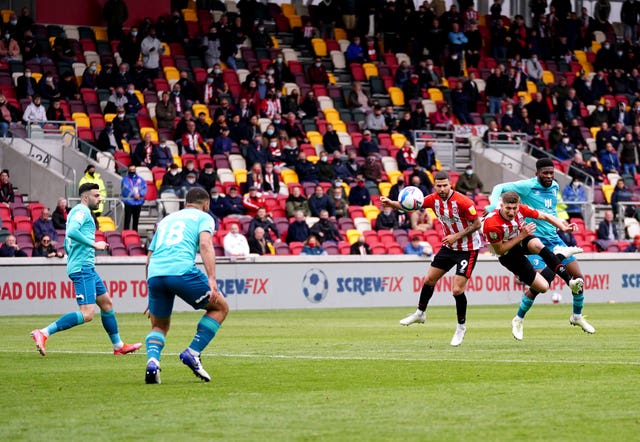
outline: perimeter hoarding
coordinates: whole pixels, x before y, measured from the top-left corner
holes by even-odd
[[[232,310],[249,310],[415,306],[429,260],[405,256],[377,256],[361,257],[339,256],[335,257],[259,257],[254,260],[238,262],[222,261],[217,264],[217,277],[219,289],[225,294]],[[64,261],[42,258],[2,259],[0,270],[0,315],[60,314],[76,308],[74,288],[66,274]],[[640,302],[640,259],[628,254],[586,254],[581,257],[581,267],[585,276],[586,302]],[[121,258],[99,257],[97,268],[114,300],[115,309],[120,312],[143,312],[146,306],[148,293],[144,274],[144,258]],[[466,291],[470,305],[515,304],[520,300],[524,287],[491,256],[481,256]],[[453,275],[451,271],[438,284],[431,305],[453,305],[451,290]],[[570,302],[569,290],[564,283],[557,277],[550,291],[562,292],[565,304]],[[176,302],[176,311],[189,311],[190,307],[181,302]],[[550,302],[550,297],[541,295],[538,302]]]

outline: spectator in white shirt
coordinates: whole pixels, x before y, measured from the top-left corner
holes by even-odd
[[[46,111],[45,107],[41,103],[41,97],[38,95],[34,95],[33,100],[27,107],[23,115],[23,120],[27,123],[38,123],[41,125],[47,122]]]
[[[240,232],[239,225],[233,222],[230,227],[230,231],[225,236],[223,240],[223,244],[225,255],[226,256],[244,257],[249,256],[249,246],[246,237]]]
[[[152,80],[158,77],[160,64],[160,56],[162,55],[163,49],[161,41],[156,36],[156,29],[150,26],[148,35],[141,41],[141,50],[143,65]]]

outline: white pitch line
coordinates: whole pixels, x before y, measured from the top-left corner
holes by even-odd
[[[482,359],[464,358],[434,358],[426,357],[422,358],[410,357],[405,358],[397,357],[377,357],[353,356],[298,355],[270,354],[246,354],[224,353],[218,353],[214,354],[204,354],[203,358],[215,357],[232,358],[269,359],[314,360],[345,361],[385,361],[408,362],[480,362],[510,364],[517,363],[528,364],[535,363],[540,364],[545,363],[579,365],[619,365],[640,366],[640,361],[597,361],[567,360],[527,360],[505,359],[495,359],[489,360],[484,357]],[[94,355],[111,355],[113,352],[58,350],[48,350],[47,354],[71,354]],[[0,353],[37,353],[37,351],[17,350],[0,350]],[[179,356],[179,353],[163,353],[163,356]],[[144,352],[140,352],[136,355],[144,355]]]

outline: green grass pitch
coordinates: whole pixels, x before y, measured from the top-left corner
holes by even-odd
[[[143,440],[308,441],[640,441],[640,303],[587,305],[586,312],[598,332],[591,336],[569,325],[570,305],[534,305],[525,322],[525,341],[517,342],[511,336],[510,325],[516,306],[473,306],[470,299],[467,336],[461,348],[448,345],[455,327],[455,307],[431,307],[426,324],[401,327],[398,323],[412,308],[232,312],[202,359],[213,379],[210,384],[198,380],[176,356],[190,343],[199,313],[175,314],[162,361],[162,385],[144,385],[145,352],[117,358],[111,354],[110,345],[99,321],[55,335],[49,340],[47,357],[38,355],[28,331],[46,325],[54,316],[0,317],[0,441],[139,441]],[[143,341],[149,326],[143,314],[120,314],[120,333],[127,342]]]

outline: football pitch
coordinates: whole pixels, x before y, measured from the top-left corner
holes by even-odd
[[[145,352],[116,358],[99,320],[51,337],[46,358],[38,354],[28,332],[49,323],[54,316],[0,317],[0,407],[0,441],[152,440],[307,441],[605,441],[640,440],[640,303],[587,305],[586,312],[598,332],[591,336],[568,324],[571,305],[535,305],[525,321],[525,340],[519,343],[512,338],[510,325],[516,306],[474,306],[470,298],[467,334],[463,345],[455,349],[448,344],[455,328],[455,307],[431,307],[426,324],[401,327],[397,321],[414,310],[409,308],[232,312],[202,359],[213,380],[209,383],[200,382],[176,356],[190,343],[200,313],[175,314],[162,359],[162,385],[144,385]],[[143,341],[150,326],[143,314],[120,314],[120,333],[127,342]]]

